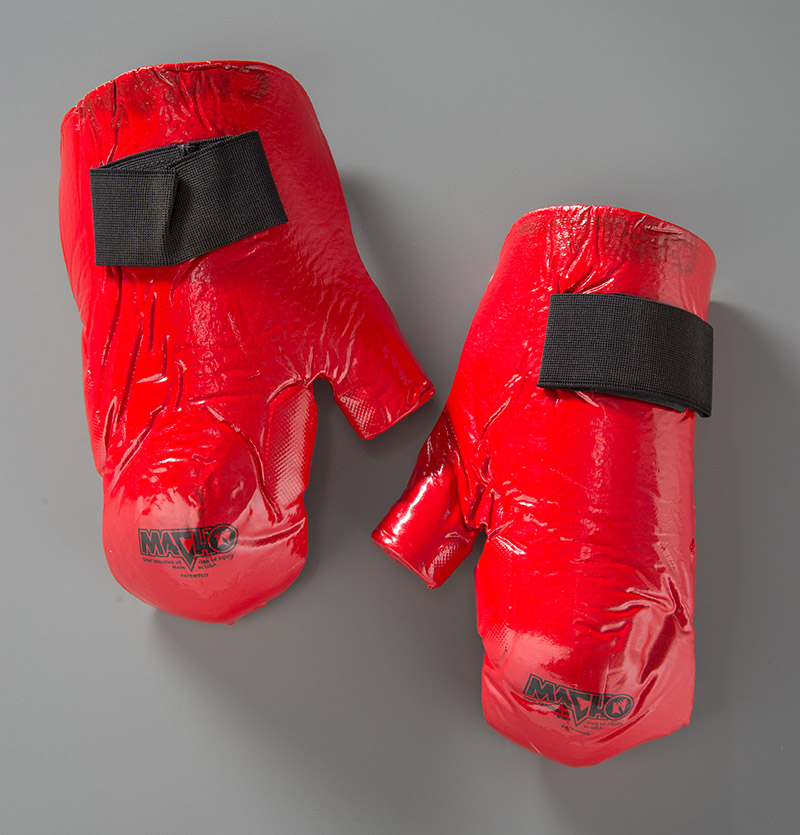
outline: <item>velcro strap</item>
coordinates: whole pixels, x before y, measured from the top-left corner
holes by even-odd
[[[161,147],[118,159],[90,171],[90,178],[95,241],[95,260],[98,265],[135,266],[167,266],[177,264],[287,221],[258,132],[251,132]]]
[[[713,329],[703,319],[681,308],[625,294],[553,294],[551,297],[538,386],[542,388],[587,391],[637,399],[680,411],[690,409],[705,417],[711,415],[713,351]]]

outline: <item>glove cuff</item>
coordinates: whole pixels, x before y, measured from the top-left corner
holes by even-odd
[[[166,266],[178,264],[287,221],[258,132],[254,130],[245,133],[159,147],[124,157],[90,170],[95,242],[95,261],[97,265]]]

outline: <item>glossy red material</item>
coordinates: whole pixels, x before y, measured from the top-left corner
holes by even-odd
[[[269,65],[241,62],[210,62],[148,67],[129,72],[89,93],[63,120],[61,138],[60,226],[65,261],[83,324],[83,367],[86,405],[92,448],[104,490],[103,541],[111,572],[128,591],[162,610],[197,620],[228,623],[260,607],[287,588],[303,567],[308,542],[303,497],[309,475],[317,412],[309,386],[317,378],[329,379],[337,402],[358,434],[369,439],[430,398],[434,389],[409,350],[386,303],[370,279],[357,253],[336,169],[310,100],[289,74]],[[173,267],[96,267],[88,169],[137,152],[174,143],[258,130],[289,221]]]
[[[488,723],[513,741],[568,765],[591,765],[689,723],[695,678],[693,616],[695,554],[693,482],[694,414],[613,396],[536,388],[551,293],[626,293],[678,306],[706,318],[715,263],[710,247],[685,230],[652,217],[616,208],[569,206],[539,210],[521,218],[507,236],[496,270],[472,323],[444,412],[422,450],[406,491],[373,534],[375,541],[434,588],[443,582],[470,551],[478,531],[485,530],[487,539],[476,569],[477,625],[484,642],[483,703]]]

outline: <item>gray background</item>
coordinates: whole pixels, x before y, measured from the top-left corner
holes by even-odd
[[[798,666],[798,427],[800,416],[798,238],[798,107],[800,7],[797,2],[421,2],[219,2],[76,0],[4,5],[2,19],[2,329],[2,572],[0,579],[0,831],[11,833],[566,833],[797,832]],[[61,115],[90,89],[137,65],[212,58],[263,60],[289,70],[307,88],[337,160],[362,256],[439,391],[435,401],[374,442],[359,441],[320,386],[320,424],[307,500],[311,537],[307,568],[289,592],[232,628],[197,624],[156,612],[119,589],[107,571],[100,543],[101,485],[92,465],[82,403],[79,323],[60,253],[57,225],[58,132]],[[440,591],[431,592],[371,544],[368,533],[403,488],[417,452],[443,405],[469,324],[510,226],[524,211],[574,202],[620,205],[675,221],[707,239],[719,259],[711,313],[717,341],[714,417],[697,425],[698,545],[696,706],[691,726],[591,769],[571,770],[520,749],[491,730],[482,719],[479,690],[482,649],[476,633],[470,560]]]

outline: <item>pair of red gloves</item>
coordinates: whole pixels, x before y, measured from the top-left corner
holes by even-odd
[[[196,620],[230,622],[258,608],[287,588],[303,567],[307,544],[304,499],[317,417],[310,383],[329,379],[337,402],[361,437],[373,437],[428,400],[434,392],[357,255],[335,166],[308,97],[293,77],[269,65],[237,61],[144,67],[89,93],[63,120],[60,219],[65,261],[82,320],[85,398],[93,452],[104,486],[103,539],[110,569],[125,589],[160,609]],[[376,542],[435,587],[444,581],[470,551],[480,530],[488,537],[476,570],[478,627],[484,642],[483,702],[488,721],[510,739],[572,766],[591,764],[688,723],[693,697],[694,504],[692,491],[694,414],[710,411],[710,329],[705,322],[715,261],[707,245],[679,226],[616,208],[573,206],[534,211],[514,224],[468,335],[448,401],[419,458],[407,490],[373,535]]]

